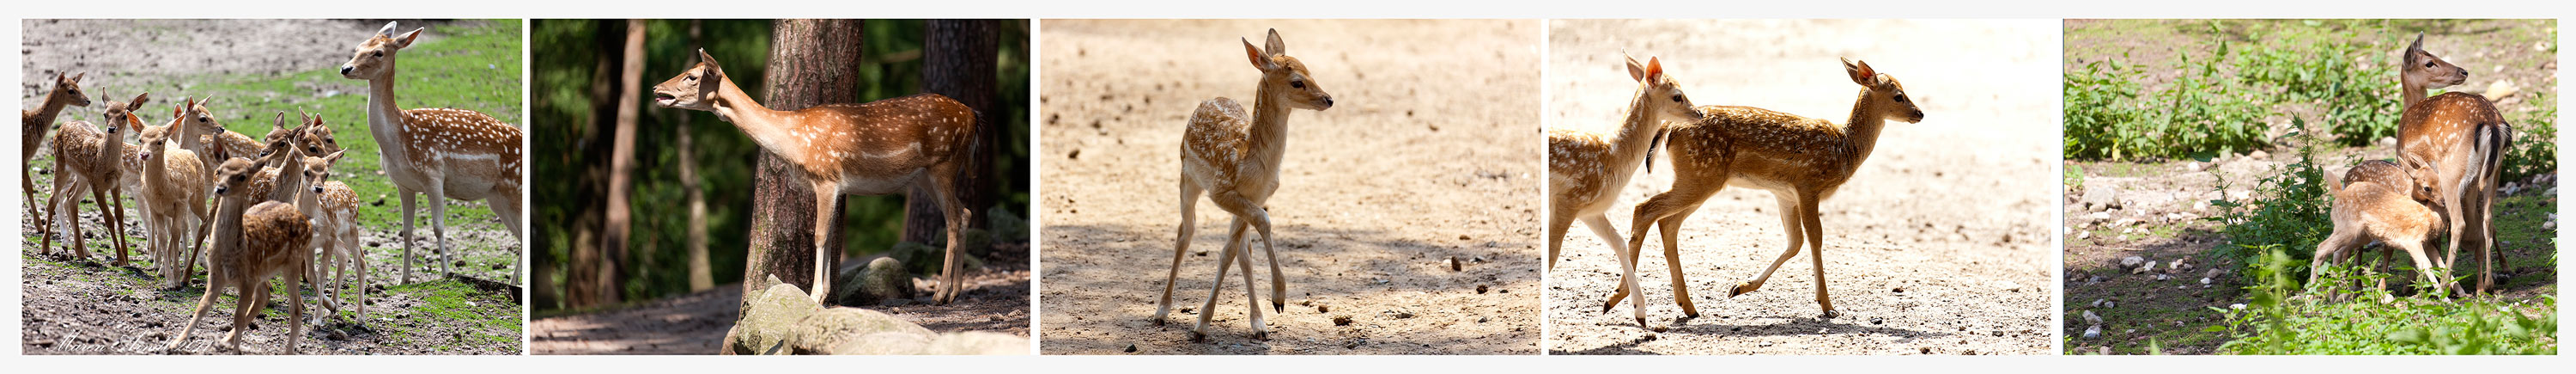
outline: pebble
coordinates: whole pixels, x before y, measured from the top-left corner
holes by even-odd
[[[1137,345],[1132,344],[1125,346],[1124,352],[1129,353],[1134,353],[1138,351]]]
[[[1447,258],[1450,270],[1455,271],[1461,271],[1462,269],[1460,262],[1455,256],[1451,256]],[[1463,241],[1464,236],[1462,236]]]
[[[1479,294],[1484,294],[1488,292],[1488,286],[1484,285],[1478,285],[1475,291]]]
[[[1878,325],[1883,324],[1883,318],[1879,317],[1872,317],[1869,322],[1874,325]]]
[[[2146,261],[2145,265],[2137,267],[2132,270],[2132,274],[2143,274],[2154,269],[2158,265],[2158,261]]]
[[[2213,279],[2206,277],[2199,279],[2200,283],[2204,285],[2208,285],[2213,283]]]
[[[2090,325],[2097,325],[2102,324],[2102,318],[2092,311],[2083,311],[2082,318]]]
[[[1353,319],[1348,316],[1336,316],[1331,319],[1335,326],[1348,326],[1353,323]]]
[[[2144,258],[2139,256],[2130,256],[2122,259],[2120,263],[2124,267],[2135,267],[2147,261]]]

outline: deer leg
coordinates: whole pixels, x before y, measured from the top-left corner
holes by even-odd
[[[112,180],[111,183],[92,187],[96,189],[92,194],[103,196],[98,204],[102,211],[102,219],[106,221],[105,225],[116,248],[116,259],[113,265],[121,267],[131,265],[129,254],[130,249],[127,245],[123,222],[122,192],[101,186],[113,186]]]
[[[242,335],[252,328],[252,324],[260,310],[261,304],[266,303],[269,284],[263,281],[237,282],[242,291],[234,309],[234,323],[231,330],[223,340],[223,347],[227,349],[238,350],[240,340]]]
[[[939,306],[953,302],[962,290],[963,273],[960,268],[960,256],[964,248],[964,232],[972,221],[973,210],[965,206],[958,196],[954,170],[933,170],[934,176],[931,180],[933,194],[944,216],[948,236],[940,285],[935,301]],[[949,167],[935,169],[954,169],[952,162]]]
[[[1788,248],[1775,259],[1773,263],[1754,279],[1740,283],[1730,292],[1730,298],[1757,291],[1780,266],[1797,255],[1800,251],[1807,233],[1797,219],[1803,214],[1793,192],[1774,191],[1775,198],[1780,205],[1782,226],[1788,239]]]
[[[63,210],[63,198],[67,185],[72,184],[57,176],[52,192],[49,196],[47,203],[49,209],[45,212],[44,219],[50,225],[57,219],[56,214]],[[42,233],[41,247],[44,254],[49,255],[53,254],[51,244],[56,232],[46,231]],[[77,224],[67,226],[77,227]],[[72,203],[77,204],[76,200]]]
[[[1552,271],[1561,250],[1563,240],[1575,219],[1574,213],[1561,206],[1554,206],[1550,211],[1547,234],[1548,240],[1547,269]]]
[[[1814,198],[1821,195],[1811,192],[1801,194],[1801,215],[1805,223],[1804,233],[1810,247],[1813,268],[1812,272],[1815,279],[1816,299],[1820,305],[1825,319],[1838,315],[1831,302],[1828,291],[1828,284],[1824,271],[1825,264],[1822,259],[1823,255],[1822,251],[1823,247],[1819,204],[1821,199]]]
[[[307,277],[313,257],[305,253],[298,253],[293,255],[297,263],[286,274],[287,295],[290,303],[287,321],[289,328],[286,341],[285,352],[290,355],[299,353],[299,343],[304,317],[305,306],[302,293],[296,290],[298,284],[302,283]]]
[[[459,254],[452,252],[444,238],[444,229],[446,225],[447,217],[445,213],[445,206],[447,199],[444,189],[443,183],[431,182],[426,192],[426,201],[430,207],[434,242],[439,258],[438,268],[444,269],[441,277],[458,275],[455,268],[455,259]]]
[[[1633,295],[1629,300],[1632,307],[1632,315],[1640,327],[1646,327],[1643,296],[1637,285],[1636,269],[1638,260],[1634,252],[1623,249],[1623,244],[1635,244],[1620,238],[1611,222],[1603,214],[1594,214],[1580,219],[1607,243],[1620,265],[1621,275],[1617,293]],[[1614,298],[1604,304],[1603,310],[1604,314],[1614,308],[1618,299]]]
[[[188,336],[203,319],[216,301],[219,294],[223,289],[221,285],[210,281],[208,286],[194,310],[193,314],[188,323],[180,327],[181,331],[164,350],[174,350],[186,341]]]
[[[1659,229],[1664,246],[1664,255],[1666,259],[1677,304],[1683,309],[1686,318],[1695,318],[1699,315],[1690,296],[1686,279],[1682,269],[1680,253],[1678,251],[1678,233],[1682,223],[1697,210],[1698,205],[1692,205],[1658,221]],[[1633,255],[1632,258],[1641,258]],[[1637,250],[1631,249],[1632,253]]]
[[[1247,307],[1250,316],[1249,324],[1253,332],[1253,338],[1257,340],[1267,340],[1267,328],[1263,318],[1263,314],[1255,304],[1259,301],[1251,260],[1248,252],[1250,244],[1248,239],[1240,245],[1234,246],[1241,252],[1239,256],[1235,256],[1236,264],[1242,269],[1241,276],[1246,285]],[[1278,304],[1279,297],[1274,290],[1273,300],[1275,308],[1283,307]],[[1274,259],[1273,279],[1279,279]]]
[[[1219,207],[1232,213],[1239,219],[1247,221],[1256,232],[1260,234],[1259,239],[1265,252],[1270,254],[1273,263],[1274,297],[1271,302],[1275,311],[1284,311],[1284,301],[1275,293],[1284,292],[1284,280],[1275,265],[1275,244],[1273,239],[1270,220],[1265,208],[1258,202],[1244,196],[1239,189],[1213,193],[1210,197]],[[1248,305],[1257,304],[1259,300],[1248,300]],[[1249,243],[1245,243],[1244,248],[1248,257]],[[1234,240],[1246,240],[1241,237]]]
[[[2393,246],[2401,246],[2409,255],[2419,270],[2418,273],[2430,283],[2444,299],[2448,299],[2449,293],[2456,287],[2445,274],[2450,273],[2445,269],[2439,269],[2440,265],[2434,262],[2427,254],[2425,249],[2419,244],[2403,244],[2398,241],[2388,241],[2387,244]]]
[[[494,212],[502,221],[515,239],[525,239],[524,224],[520,215],[522,205],[519,196],[519,190],[514,187],[488,197],[485,201],[486,206]],[[517,283],[524,264],[517,255],[513,253],[512,258],[513,265],[511,273],[508,277],[510,282]],[[524,249],[518,246],[510,246],[514,252]]]
[[[1194,233],[1195,205],[1203,191],[1184,175],[1179,187],[1180,193],[1179,211],[1181,220],[1176,230],[1176,237],[1174,241],[1174,252],[1165,283],[1165,286],[1152,322],[1158,326],[1163,325],[1170,309],[1178,268],[1187,251]]]
[[[832,269],[830,267],[831,260],[839,254],[827,241],[828,236],[835,228],[832,224],[832,218],[842,212],[842,208],[838,204],[838,183],[814,182],[811,187],[816,197],[816,220],[814,224],[815,266],[812,288],[814,302],[830,305]]]
[[[1244,244],[1244,238],[1250,222],[1242,216],[1237,216],[1234,220],[1226,244],[1220,251],[1218,271],[1212,283],[1209,295],[1200,309],[1196,325],[1192,329],[1192,341],[1204,341],[1206,334],[1206,327],[1215,311],[1216,300],[1221,291],[1228,268],[1234,263],[1237,252]],[[1257,299],[1247,301],[1248,306],[1257,314],[1257,307],[1250,307],[1250,303],[1257,303]]]
[[[400,240],[403,244],[403,265],[401,275],[401,284],[409,284],[414,279],[412,273],[415,267],[414,260],[412,234],[415,228],[415,202],[414,191],[398,188],[397,194],[400,198],[402,225],[402,229],[399,233]]]
[[[2308,280],[2308,284],[2316,284],[2327,270],[2328,264],[2340,261],[2339,257],[2349,250],[2348,243],[2354,239],[2354,229],[2347,227],[2338,227],[2330,236],[2318,244],[2311,262],[2311,276]],[[2335,293],[2329,290],[2328,298],[2333,299]]]

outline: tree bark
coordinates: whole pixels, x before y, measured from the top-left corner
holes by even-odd
[[[958,196],[967,209],[982,209],[993,205],[996,197],[992,160],[1001,145],[999,97],[995,92],[998,82],[996,78],[1000,20],[927,20],[924,45],[923,90],[955,99],[977,110],[977,148],[962,156],[967,158],[958,181]],[[946,237],[944,215],[930,191],[923,187],[914,187],[907,194],[907,207],[901,240],[926,244]],[[974,220],[969,227],[989,226],[981,220]],[[965,248],[970,252],[981,252],[984,248]]]
[[[816,260],[838,269],[839,253],[816,259],[813,238],[816,211],[835,207],[815,207],[813,192],[789,163],[765,151],[758,158],[755,184],[751,244],[746,261],[744,295],[755,295],[772,284],[765,277],[774,276],[780,281],[812,291]],[[765,78],[764,105],[777,110],[794,110],[821,104],[857,102],[862,36],[860,20],[778,20],[773,23],[772,43]],[[842,218],[835,210],[826,243],[832,248],[842,248],[845,240],[839,229]],[[843,205],[847,197],[836,198],[834,205]],[[742,307],[749,309],[748,297]]]
[[[616,94],[618,88],[614,79],[618,62],[608,51],[621,49],[624,40],[620,24],[608,21],[592,21],[597,28],[592,38],[593,50],[598,51],[589,82],[590,116],[584,136],[577,148],[586,162],[578,181],[583,196],[606,196],[609,165],[598,161],[608,158],[607,148],[597,146],[608,141],[614,133],[615,102],[604,99]],[[577,308],[605,305],[614,297],[605,295],[616,290],[615,285],[606,281],[605,274],[615,267],[600,249],[599,241],[603,235],[605,216],[605,204],[585,198],[570,202],[577,206],[574,227],[578,229],[569,249],[571,260],[567,265],[564,307]]]
[[[621,88],[616,100],[616,125],[610,160],[611,166],[609,180],[605,228],[600,250],[610,258],[610,264],[598,276],[601,283],[608,284],[611,288],[600,295],[605,303],[615,303],[621,298],[614,286],[618,282],[619,264],[625,264],[630,257],[628,244],[633,224],[630,198],[632,187],[632,172],[635,166],[634,145],[638,129],[640,87],[644,60],[643,53],[646,28],[642,19],[628,20],[622,52],[623,59],[619,82]]]

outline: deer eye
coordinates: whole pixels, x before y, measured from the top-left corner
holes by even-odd
[[[1294,88],[1299,89],[1305,89],[1306,87],[1305,83],[1300,80],[1292,80],[1290,85]]]
[[[684,78],[684,81],[691,82],[695,82],[697,79],[697,77],[693,75]]]
[[[1900,92],[1894,96],[1894,100],[1898,102],[1907,102],[1907,98],[1906,95]]]
[[[380,50],[376,50],[378,51],[373,51],[372,53],[374,57],[382,57],[384,53]]]
[[[1675,102],[1681,102],[1685,100],[1685,96],[1677,94],[1671,97],[1671,100]]]

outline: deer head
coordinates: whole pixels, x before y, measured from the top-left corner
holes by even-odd
[[[2447,87],[2464,83],[2468,76],[2468,72],[2428,52],[2423,49],[2423,36],[2420,32],[2404,53],[2402,73],[2402,79],[2407,83],[2419,85],[2426,89]]]
[[[315,194],[324,193],[324,184],[329,176],[329,167],[343,156],[344,151],[336,151],[325,156],[316,157],[310,156],[304,157],[302,161],[305,167],[304,176],[311,192]]]
[[[1286,55],[1283,41],[1274,28],[1267,32],[1266,47],[1256,47],[1247,40],[1243,41],[1249,60],[1254,67],[1263,73],[1262,92],[1269,99],[1281,100],[1293,108],[1321,111],[1332,107],[1334,102],[1330,94],[1326,93],[1310,76],[1305,66],[1296,58]]]
[[[392,71],[393,60],[396,53],[410,45],[424,29],[418,28],[410,32],[396,35],[397,22],[388,22],[374,35],[357,46],[353,55],[349,61],[341,65],[340,71],[344,78],[355,79],[374,79]]]
[[[1630,75],[1641,84],[1636,99],[1654,108],[1655,120],[1661,120],[1681,122],[1694,122],[1703,118],[1704,114],[1696,109],[1679,86],[1676,79],[1667,74],[1661,66],[1658,58],[1651,57],[1647,63],[1640,64],[1631,57],[1623,56]]]
[[[1852,81],[1865,87],[1865,100],[1869,107],[1877,109],[1877,114],[1884,119],[1908,123],[1916,123],[1924,118],[1924,114],[1906,94],[1900,82],[1891,76],[1875,72],[1866,62],[1857,62],[1846,58],[1842,61]]]
[[[264,166],[247,158],[234,157],[227,160],[216,169],[216,185],[214,189],[215,194],[219,196],[233,197],[227,194],[232,191],[239,190],[246,186],[253,180],[252,176]]]
[[[701,48],[697,53],[701,60],[685,72],[653,87],[655,103],[662,107],[707,111],[713,111],[725,77],[720,65]]]
[[[113,136],[108,137],[120,142],[124,139],[114,136],[120,128],[131,128],[140,129],[143,125],[141,119],[132,113],[132,109],[141,107],[149,102],[149,93],[145,92],[137,95],[129,101],[120,102],[112,100],[107,103],[102,122],[108,124],[107,133]]]
[[[80,81],[85,77],[86,73],[65,76],[64,73],[58,72],[54,78],[56,85],[53,91],[53,95],[62,95],[70,106],[86,107],[92,104],[91,100],[81,88]]]
[[[299,108],[299,112],[304,118],[304,122],[297,132],[288,133],[288,137],[293,138],[297,141],[307,154],[323,154],[334,153],[344,150],[341,146],[337,144],[330,128],[325,125],[323,119],[318,115],[303,112]]]
[[[281,136],[271,136],[259,152],[257,161],[264,165],[273,164],[279,161],[278,157],[297,157],[289,155],[297,152],[300,138],[298,134],[303,128],[285,128],[286,119],[281,111],[276,119],[277,125],[285,134]],[[288,158],[289,161],[301,160],[297,158]]]

